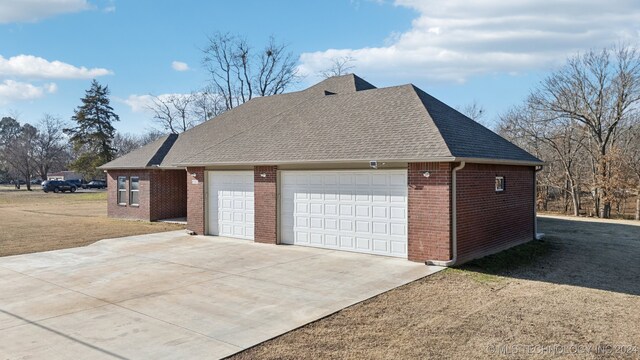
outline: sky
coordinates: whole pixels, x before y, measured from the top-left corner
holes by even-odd
[[[137,134],[156,126],[145,106],[149,94],[155,95],[188,93],[202,88],[207,82],[207,74],[200,63],[208,35],[218,32],[228,32],[242,36],[255,47],[262,47],[271,36],[286,44],[298,60],[298,71],[303,77],[294,90],[302,89],[320,80],[318,73],[327,68],[336,57],[351,57],[352,72],[379,87],[412,83],[453,107],[461,107],[476,102],[486,110],[484,122],[491,126],[503,112],[523,101],[549,72],[559,68],[568,57],[580,52],[616,45],[637,46],[640,29],[640,3],[635,0],[476,0],[472,1],[392,0],[334,0],[312,1],[286,0],[269,1],[69,0],[0,0],[0,116],[15,116],[22,122],[36,123],[46,112],[68,122],[93,78],[110,88],[112,105],[121,120],[114,126],[121,132]]]

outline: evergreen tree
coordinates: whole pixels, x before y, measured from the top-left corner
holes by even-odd
[[[112,124],[113,121],[119,121],[119,117],[110,105],[108,86],[102,86],[94,79],[89,90],[85,91],[85,96],[81,99],[82,105],[77,108],[71,119],[78,125],[72,128],[64,129],[65,133],[70,136],[70,140],[77,157],[70,167],[82,174],[87,178],[96,178],[100,173],[96,168],[112,160],[116,154],[113,145],[113,139],[115,135],[115,129]]]

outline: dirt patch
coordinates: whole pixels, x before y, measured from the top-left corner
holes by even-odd
[[[572,355],[576,358],[640,358],[640,226],[623,223],[586,222],[569,219],[540,218],[539,229],[547,234],[546,241],[526,244],[510,251],[477,261],[457,269],[450,269],[388,292],[236,355],[233,359],[278,359],[323,358],[343,359],[430,358],[454,359],[463,358],[485,359],[504,358],[552,358]]]
[[[106,217],[106,191],[79,191],[75,193],[56,194],[39,191],[14,190],[9,188],[0,188],[0,256],[4,256],[84,246],[102,239],[174,230],[184,228],[182,225],[111,219]]]

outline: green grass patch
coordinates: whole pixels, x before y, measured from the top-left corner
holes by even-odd
[[[514,247],[496,254],[472,261],[463,265],[458,269],[479,272],[486,274],[500,274],[532,265],[551,253],[552,245],[547,241],[539,241],[535,240],[525,244]]]

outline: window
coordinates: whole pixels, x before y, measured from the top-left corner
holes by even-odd
[[[126,191],[127,193],[126,186],[126,177],[124,176],[119,176],[118,178],[117,201],[119,205],[126,205]]]
[[[505,180],[503,176],[496,176],[495,181],[495,191],[498,192],[503,192],[505,189]]]
[[[138,206],[139,204],[139,177],[135,176],[137,177],[130,177],[130,204],[133,205]]]

